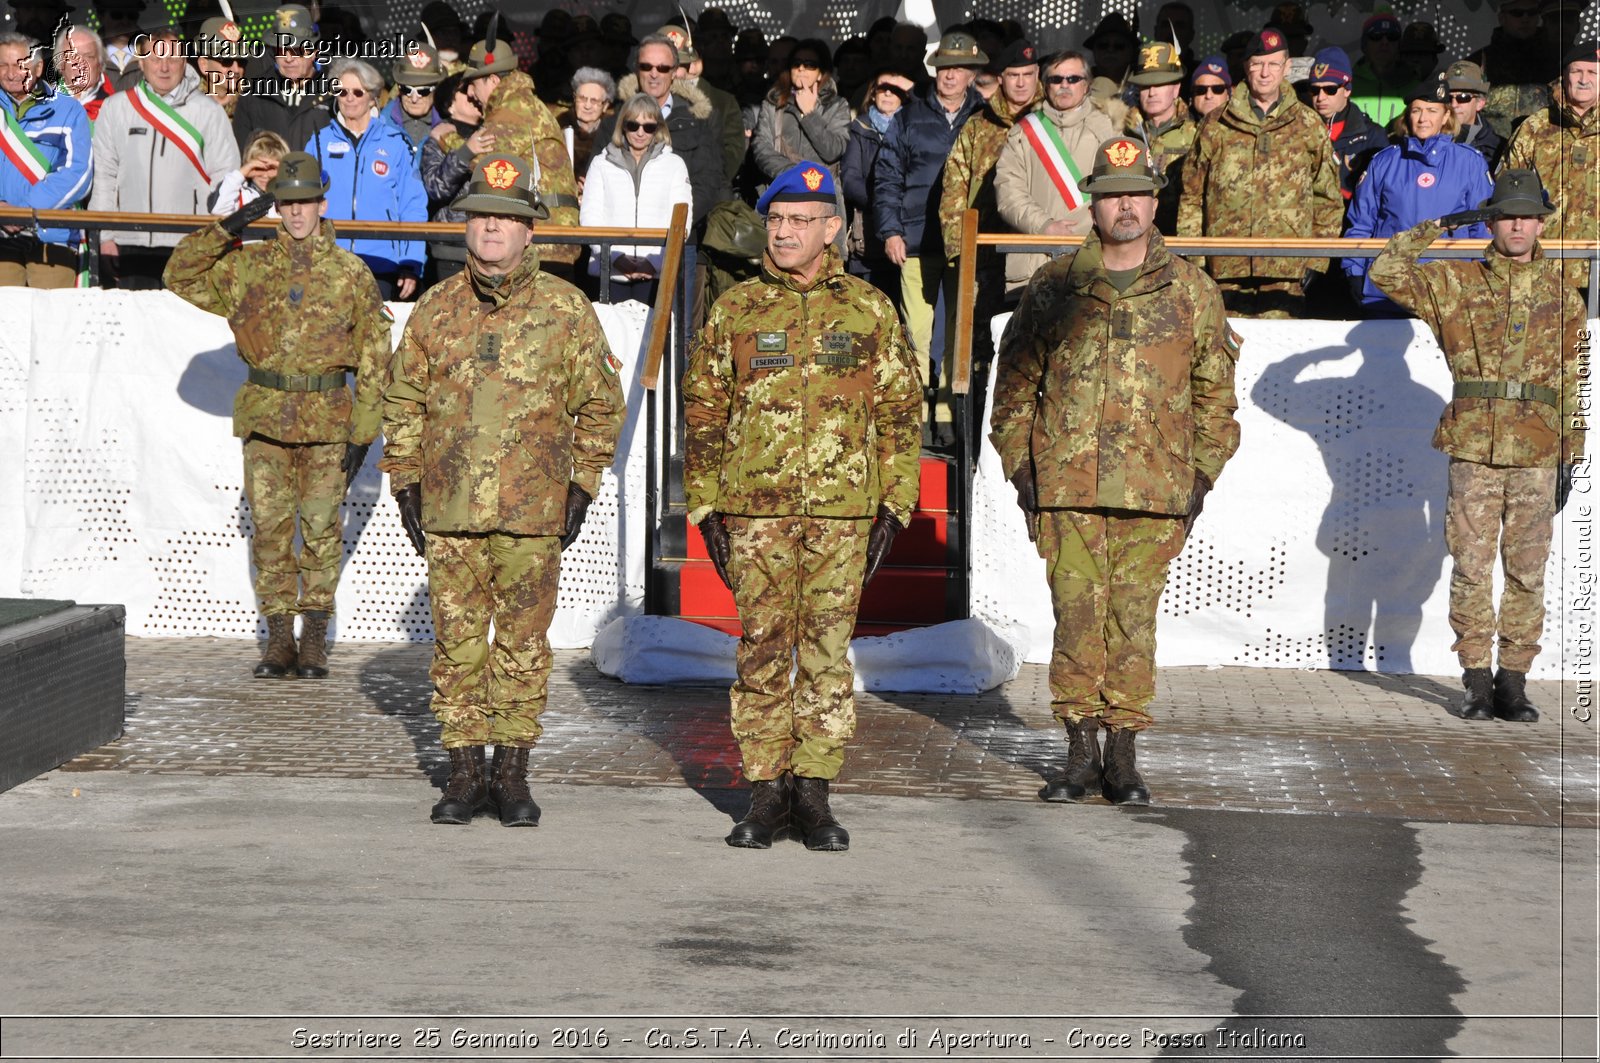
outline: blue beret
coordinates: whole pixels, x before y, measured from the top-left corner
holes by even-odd
[[[815,162],[801,162],[790,167],[775,178],[756,204],[757,211],[765,215],[773,202],[819,202],[831,204],[836,203],[835,183],[827,165]]]

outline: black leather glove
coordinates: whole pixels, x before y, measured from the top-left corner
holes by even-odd
[[[1010,480],[1017,493],[1018,504],[1025,516],[1029,540],[1033,542],[1037,541],[1039,526],[1038,506],[1035,477],[1031,466],[1024,466]]]
[[[1452,213],[1438,219],[1438,224],[1446,230],[1469,226],[1473,224],[1490,220],[1494,212],[1482,208]]]
[[[560,542],[561,549],[565,551],[579,536],[592,498],[587,491],[575,483],[570,482],[565,505],[565,530]]]
[[[869,583],[890,551],[893,542],[904,526],[886,507],[880,504],[876,515],[876,519],[869,534],[866,565],[863,581],[863,588]]]
[[[275,206],[275,198],[270,194],[264,193],[255,200],[241,207],[221,220],[220,227],[234,237],[239,237],[248,225],[264,217]]]
[[[370,448],[370,444],[347,443],[341,463],[341,468],[346,477],[346,491],[350,487],[363,465]]]
[[[399,509],[402,525],[418,556],[426,556],[426,537],[422,526],[420,483],[414,483],[396,490],[393,496]]]
[[[1189,535],[1198,517],[1202,512],[1206,496],[1212,490],[1213,482],[1203,473],[1196,470],[1190,507],[1184,519],[1185,537]]]
[[[1557,513],[1561,512],[1570,496],[1574,474],[1575,466],[1568,464],[1558,465],[1555,501]]]
[[[727,568],[731,555],[731,545],[723,514],[719,512],[712,512],[700,521],[698,526],[709,557],[721,581],[731,590],[731,582],[729,578]]]

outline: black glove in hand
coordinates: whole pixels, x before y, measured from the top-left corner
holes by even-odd
[[[1203,509],[1205,499],[1213,486],[1212,480],[1203,473],[1196,471],[1190,507],[1184,519],[1185,538],[1189,535],[1196,521]]]
[[[1563,464],[1558,467],[1555,499],[1557,513],[1561,512],[1570,497],[1575,469],[1575,465]]]
[[[575,483],[569,482],[567,497],[565,505],[565,530],[560,542],[561,549],[565,551],[579,536],[592,498],[587,491]]]
[[[402,525],[418,556],[426,556],[426,539],[422,524],[420,483],[414,483],[396,490],[393,496],[399,510]]]
[[[1024,513],[1030,542],[1037,542],[1039,527],[1038,505],[1035,479],[1032,467],[1023,467],[1010,480],[1017,493],[1019,507]]]
[[[868,541],[866,565],[863,581],[863,588],[869,583],[890,551],[894,540],[904,526],[885,506],[880,505],[877,511],[876,520],[871,529]]]
[[[731,591],[731,582],[729,578],[727,568],[731,555],[731,545],[729,535],[724,522],[724,515],[718,512],[712,512],[700,521],[698,526],[709,557],[720,579]]]
[[[370,444],[347,443],[344,455],[341,461],[341,469],[344,473],[346,478],[347,492],[363,465],[370,448]]]
[[[271,194],[263,193],[259,198],[243,206],[221,220],[220,226],[232,236],[239,237],[248,225],[266,216],[275,204],[275,199]]]
[[[1446,230],[1469,226],[1476,223],[1489,221],[1493,212],[1483,209],[1475,209],[1449,214],[1438,219],[1438,224]]]

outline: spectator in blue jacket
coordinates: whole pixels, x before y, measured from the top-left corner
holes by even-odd
[[[1470,146],[1455,141],[1456,127],[1444,74],[1413,89],[1404,118],[1405,140],[1376,154],[1351,202],[1347,238],[1385,238],[1425,220],[1474,209],[1493,194],[1493,183],[1482,155]],[[1343,259],[1343,269],[1366,316],[1375,317],[1407,316],[1373,284],[1367,274],[1371,259],[1350,257]],[[1450,235],[1457,238],[1488,238],[1489,232],[1481,221],[1453,230]]]
[[[899,268],[888,261],[873,218],[875,189],[875,163],[895,113],[901,109],[914,87],[911,78],[884,67],[875,73],[859,112],[848,127],[849,139],[839,172],[848,212],[847,271],[868,280],[893,298],[899,295]]]
[[[303,150],[319,158],[329,180],[326,217],[330,220],[378,220],[416,222],[427,221],[427,198],[409,140],[398,126],[380,115],[375,104],[383,82],[371,64],[343,57],[330,64],[329,78],[337,95],[337,115],[313,137]],[[405,299],[415,295],[425,256],[425,243],[419,240],[341,239],[337,242],[363,259],[374,274],[384,300]]]
[[[68,209],[80,203],[89,192],[92,175],[90,124],[82,104],[42,79],[43,65],[35,40],[19,33],[0,33],[0,161],[0,203],[37,209]],[[77,230],[9,224],[0,226],[0,285],[45,288],[72,288],[77,278]]]
[[[436,49],[426,44],[413,44],[408,52],[396,59],[393,66],[394,97],[382,111],[382,116],[404,132],[415,156],[420,158],[421,147],[431,132],[442,120],[435,91],[446,75],[439,61]]]

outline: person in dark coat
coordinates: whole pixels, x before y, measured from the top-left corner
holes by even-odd
[[[317,77],[316,47],[319,33],[306,8],[295,3],[277,9],[272,29],[267,34],[266,44],[274,59],[274,67],[270,74],[253,82],[250,91],[242,94],[233,116],[234,136],[241,148],[259,131],[269,130],[278,134],[290,145],[307,145],[332,119],[331,96]]]

